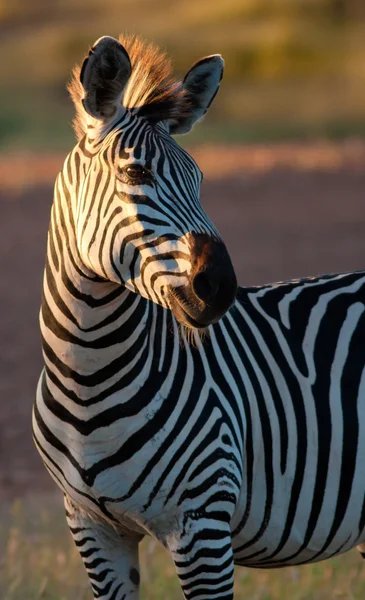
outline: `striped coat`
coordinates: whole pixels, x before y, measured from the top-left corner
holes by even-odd
[[[155,82],[156,52],[140,43],[102,38],[93,48],[74,80],[72,91],[77,110],[80,139],[57,179],[50,225],[41,314],[45,368],[39,380],[33,420],[35,443],[50,473],[64,493],[67,521],[87,570],[95,597],[105,600],[136,600],[139,596],[138,543],[146,533],[160,540],[171,552],[186,599],[233,599],[233,563],[262,567],[276,567],[323,559],[365,543],[364,404],[365,274],[360,272],[306,279],[257,288],[238,288],[226,248],[199,204],[200,169],[169,135],[186,131],[206,111],[220,84],[222,60],[214,55],[196,63],[180,85],[165,77]],[[152,73],[145,88],[135,90],[143,68]]]

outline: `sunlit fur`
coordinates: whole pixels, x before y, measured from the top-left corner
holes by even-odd
[[[123,106],[146,115],[151,120],[160,120],[162,112],[165,119],[172,119],[183,114],[188,110],[190,102],[180,80],[174,77],[172,73],[172,66],[170,58],[154,44],[145,42],[141,37],[127,35],[121,35],[119,41],[124,46],[128,53],[131,61],[132,69],[131,75],[123,95]],[[87,131],[87,119],[82,103],[84,92],[80,80],[80,66],[76,66],[73,71],[72,79],[68,85],[68,89],[74,103],[76,111],[76,116],[73,123],[77,138],[81,139]]]

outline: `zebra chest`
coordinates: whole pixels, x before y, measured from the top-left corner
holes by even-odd
[[[198,482],[183,474],[181,470],[172,471],[168,473],[163,469],[159,475],[145,472],[135,485],[136,479],[124,495],[119,496],[110,494],[102,497],[102,508],[112,515],[114,520],[122,525],[127,521],[134,524],[136,530],[152,535],[165,543],[168,538],[176,532],[192,532],[199,529],[201,523],[212,510],[227,512],[229,519],[233,514],[239,493],[239,485],[228,465],[220,463],[213,477],[207,477],[202,481]]]
[[[163,429],[147,441],[140,439],[140,432],[138,428],[125,444],[115,452],[106,455],[98,464],[97,469],[88,469],[95,476],[89,483],[88,493],[92,494],[102,511],[106,511],[122,524],[126,520],[136,524],[144,530],[160,537],[167,535],[181,522],[191,518],[193,523],[198,511],[214,497],[214,503],[228,504],[233,513],[239,493],[240,476],[237,470],[237,462],[219,448],[201,447],[198,452],[180,440],[172,439],[170,434]]]
[[[189,440],[188,431],[175,428],[179,417],[171,410],[168,421],[157,428],[156,417],[157,404],[161,401],[157,400],[138,415],[122,419],[113,423],[108,427],[98,428],[89,436],[79,439],[79,451],[83,466],[82,488],[85,494],[92,497],[102,513],[110,515],[123,526],[150,533],[162,539],[169,535],[176,527],[182,528],[181,522],[195,524],[198,512],[214,498],[214,506],[228,506],[229,511],[233,512],[239,494],[240,478],[237,458],[232,448],[228,452],[225,446],[227,435],[222,434],[212,445],[211,423],[204,424],[200,439]],[[81,481],[76,485],[80,489]]]

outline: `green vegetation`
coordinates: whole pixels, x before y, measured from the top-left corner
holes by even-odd
[[[360,0],[207,0],[124,0],[122,4],[116,0],[65,0],[61,2],[0,0],[0,48],[3,59],[0,64],[0,150],[66,148],[73,144],[71,128],[73,109],[64,89],[73,64],[81,60],[90,44],[102,34],[118,35],[121,31],[135,32],[155,41],[168,51],[173,58],[177,72],[183,74],[191,63],[204,54],[221,52],[226,61],[226,75],[218,100],[213,106],[209,116],[190,138],[190,143],[201,141],[261,141],[284,138],[296,138],[363,136],[365,131],[365,4]]]
[[[91,600],[92,596],[86,574],[68,531],[58,496],[57,500],[50,498],[35,498],[31,501],[15,502],[8,511],[4,511],[0,520],[0,550],[2,558],[0,565],[0,596],[3,600]],[[236,580],[235,595],[236,599],[275,600],[362,600],[365,594],[365,569],[362,560],[356,550],[329,561],[312,565],[275,570],[256,570],[240,567],[236,568]],[[172,562],[167,552],[154,539],[146,538],[141,545],[142,600],[181,600],[182,596]]]

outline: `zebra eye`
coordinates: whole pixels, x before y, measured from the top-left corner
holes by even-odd
[[[127,179],[132,183],[142,183],[145,181],[149,181],[153,179],[152,174],[145,168],[139,164],[133,164],[125,167],[124,170]]]

